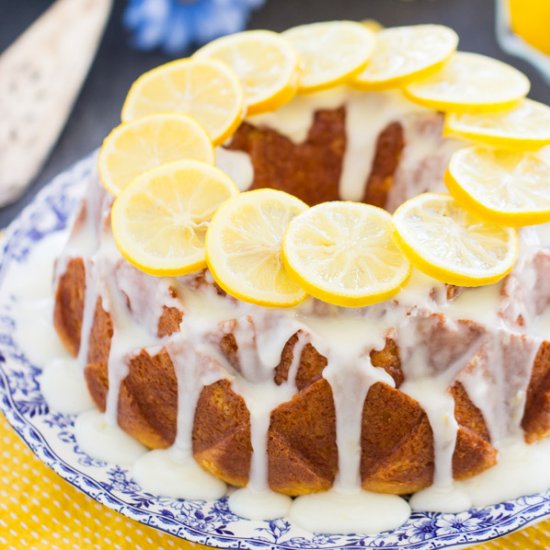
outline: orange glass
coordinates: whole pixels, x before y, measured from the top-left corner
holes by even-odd
[[[497,10],[496,33],[498,42],[502,49],[508,53],[522,58],[529,62],[538,69],[550,86],[550,0],[497,0],[496,4]]]
[[[530,45],[548,55],[550,55],[550,0],[508,0],[508,10],[510,18],[510,24],[513,31]]]

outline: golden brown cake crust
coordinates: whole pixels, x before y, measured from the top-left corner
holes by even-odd
[[[59,278],[55,294],[54,311],[54,326],[62,342],[71,355],[76,356],[80,347],[80,343],[82,324],[82,314],[84,306],[84,297],[86,289],[85,267],[83,258],[71,258],[67,263],[64,271]]]
[[[525,439],[529,444],[550,435],[550,342],[544,341],[541,345],[535,358],[531,379],[528,388],[524,415],[522,421],[522,427],[525,433]]]

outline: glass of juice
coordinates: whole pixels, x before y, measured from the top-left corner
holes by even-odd
[[[496,19],[496,33],[499,44],[504,51],[527,60],[539,70],[550,86],[550,0],[496,0],[497,10]]]

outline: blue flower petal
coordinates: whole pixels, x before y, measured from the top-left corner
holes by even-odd
[[[129,5],[124,15],[124,23],[126,27],[133,31],[133,45],[139,49],[147,50],[154,48],[162,44],[165,36],[167,23],[170,21],[171,6],[172,0],[132,0]]]
[[[168,31],[164,38],[163,49],[170,54],[175,54],[188,48],[194,40],[193,28],[191,19],[187,10],[172,10],[171,20],[168,26]]]
[[[136,48],[145,50],[161,47],[170,54],[175,54],[186,49],[192,44],[201,44],[223,35],[240,31],[244,28],[251,10],[261,5],[266,0],[193,0],[189,1],[171,0],[129,0],[123,19],[124,26],[132,33],[132,43]]]
[[[243,29],[246,23],[248,13],[243,10],[231,5],[228,5],[224,7],[216,6],[214,2],[207,2],[200,11],[197,10],[195,14],[195,34],[197,43],[204,43],[220,36],[237,32]]]

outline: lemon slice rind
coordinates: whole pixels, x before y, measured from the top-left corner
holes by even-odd
[[[376,35],[377,43],[373,56],[363,71],[356,76],[352,83],[354,87],[366,90],[379,90],[404,86],[411,82],[425,78],[440,71],[449,60],[455,51],[458,44],[458,35],[450,28],[440,25],[417,25],[404,27],[395,27],[382,30]]]
[[[530,83],[525,75],[513,67],[495,59],[478,54],[467,52],[456,52],[438,73],[421,80],[416,80],[403,88],[406,97],[412,101],[431,109],[443,111],[451,111],[459,113],[470,112],[491,112],[513,108],[526,96],[530,88]]]
[[[497,147],[503,147],[520,150],[525,149],[537,149],[550,145],[550,106],[525,98],[513,109],[500,112],[475,114],[463,113],[465,114],[447,113],[444,132],[447,135],[454,135],[469,140]],[[525,127],[531,125],[530,129]]]
[[[518,255],[518,242],[517,233],[513,228],[500,226],[483,219],[460,206],[451,195],[441,193],[424,193],[405,202],[396,211],[393,216],[396,229],[395,233],[397,241],[414,266],[428,275],[443,282],[459,286],[481,286],[498,282],[512,270]],[[489,267],[479,268],[465,267],[456,262],[457,249],[465,262],[485,261]],[[479,240],[493,245],[500,253],[502,257],[497,261],[486,248],[476,241],[475,234],[480,234]],[[455,220],[455,216],[467,220],[467,242],[463,241],[465,230]]]
[[[252,115],[274,110],[291,100],[296,93],[299,79],[299,68],[297,54],[287,41],[279,34],[272,31],[262,30],[252,30],[221,37],[205,45],[194,54],[193,59],[214,59],[224,63],[237,75],[244,93],[247,114]]]
[[[288,223],[294,216],[307,209],[307,205],[295,196],[273,189],[259,189],[243,193],[224,204],[214,215],[206,236],[207,265],[214,279],[221,288],[233,297],[243,301],[266,307],[292,307],[302,302],[307,296],[304,290],[289,277],[282,263],[281,254],[281,242]]]
[[[178,160],[189,159],[200,161],[210,165],[214,164],[214,150],[206,131],[191,117],[175,113],[149,115],[128,123],[124,123],[114,128],[104,140],[98,156],[98,170],[100,181],[109,192],[116,196],[134,179],[143,173],[162,164]]]
[[[391,215],[379,208],[371,205],[344,201],[335,201],[317,205],[295,218],[290,224],[285,236],[283,246],[283,258],[288,271],[303,288],[314,297],[335,305],[349,307],[362,307],[386,300],[397,294],[410,275],[411,269],[410,264],[395,242]]]
[[[550,165],[535,154],[489,149],[477,146],[459,150],[454,153],[444,177],[447,187],[455,199],[480,215],[500,224],[516,227],[550,222]]]
[[[217,168],[198,161],[184,160],[162,165],[138,177],[123,190],[114,202],[111,213],[111,222],[114,241],[123,257],[144,272],[157,276],[180,276],[195,272],[206,267],[204,236],[209,222],[216,209],[229,198],[239,193],[238,188],[226,174]]]
[[[333,87],[351,80],[365,68],[374,51],[375,45],[375,33],[363,24],[352,21],[328,21],[297,26],[283,32],[282,36],[287,39],[297,52],[301,63],[301,73],[298,88],[299,93],[310,93]]]
[[[245,112],[243,93],[236,75],[224,64],[215,60],[197,60],[193,58],[173,61],[155,68],[141,75],[131,86],[122,109],[121,118],[124,123],[149,115],[160,113],[181,113],[192,117],[205,129],[214,145],[222,143],[233,134],[244,118]]]

